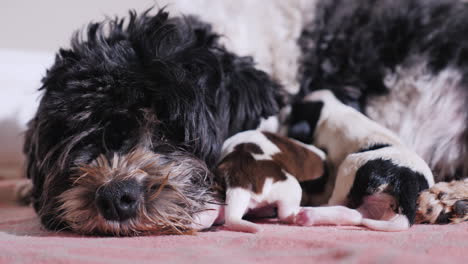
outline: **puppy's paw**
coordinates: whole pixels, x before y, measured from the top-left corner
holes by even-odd
[[[468,221],[468,179],[458,181],[453,181],[449,183],[444,182],[438,183],[420,194],[418,200],[418,208],[416,218],[416,223],[444,224],[453,223],[458,223]]]
[[[313,226],[315,222],[313,216],[312,212],[309,210],[301,209],[299,213],[295,216],[294,222],[295,222],[294,224],[302,226]]]

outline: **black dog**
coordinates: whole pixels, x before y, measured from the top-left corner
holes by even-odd
[[[45,227],[55,230],[65,228],[84,234],[95,233],[121,235],[131,235],[149,233],[183,233],[192,231],[195,215],[203,211],[214,198],[210,190],[211,170],[219,156],[223,140],[240,131],[257,128],[261,120],[277,113],[282,104],[281,87],[269,78],[267,74],[255,68],[252,58],[236,56],[218,43],[219,36],[206,24],[193,17],[170,17],[163,10],[152,16],[147,11],[140,15],[130,11],[129,20],[117,19],[88,25],[86,38],[76,34],[69,49],[61,49],[43,81],[43,96],[36,115],[29,124],[24,150],[27,156],[27,176],[33,180],[33,204]]]

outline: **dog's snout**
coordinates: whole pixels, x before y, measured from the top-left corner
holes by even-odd
[[[139,185],[136,181],[132,180],[133,181],[126,181],[111,183],[104,186],[99,189],[96,194],[96,200],[95,198],[96,205],[101,215],[107,220],[122,221],[129,219],[136,216],[138,204],[141,196],[141,189]]]

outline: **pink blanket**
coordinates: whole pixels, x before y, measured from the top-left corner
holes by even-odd
[[[0,203],[0,263],[213,263],[341,263],[468,263],[468,223],[447,226],[417,225],[407,232],[391,233],[374,232],[352,227],[298,227],[267,223],[262,225],[264,229],[261,233],[253,235],[220,230],[200,233],[194,236],[150,236],[125,238],[103,237],[86,237],[65,233],[54,233],[43,230],[31,207],[21,207],[6,203]],[[5,189],[0,189],[4,193]]]

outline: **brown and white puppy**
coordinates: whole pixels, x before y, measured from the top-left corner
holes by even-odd
[[[316,147],[298,142],[272,133],[254,130],[239,133],[225,141],[220,162],[215,171],[215,178],[221,194],[225,200],[224,212],[220,212],[227,228],[235,231],[254,232],[260,231],[258,225],[242,219],[246,214],[253,214],[257,216],[273,216],[276,207],[279,220],[286,223],[295,224],[304,220],[297,217],[300,211],[301,199],[303,204],[307,204],[315,196],[323,192],[327,177],[327,170],[325,164],[325,154]]]
[[[395,134],[374,122],[352,108],[341,103],[330,91],[320,90],[306,96],[303,103],[297,105],[293,115],[295,119],[289,133],[293,137],[306,127],[313,136],[313,141],[317,146],[326,150],[328,160],[336,169],[336,176],[334,189],[328,202],[329,205],[345,205],[358,210],[362,214],[363,219],[361,224],[373,229],[385,231],[396,231],[408,229],[415,220],[417,198],[419,193],[434,184],[433,175],[427,164],[413,151],[407,148]]]

